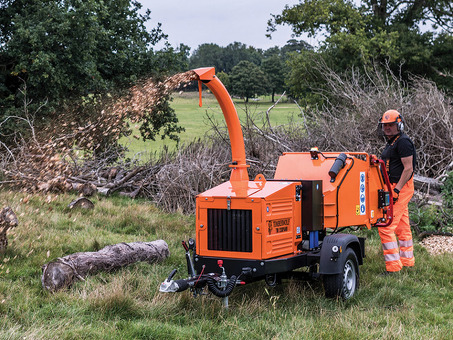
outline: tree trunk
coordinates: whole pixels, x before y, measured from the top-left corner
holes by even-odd
[[[74,281],[79,280],[83,280],[87,275],[96,273],[100,271],[111,271],[139,261],[146,261],[151,264],[163,260],[169,256],[168,244],[162,240],[157,240],[152,242],[121,243],[107,246],[96,252],[83,252],[72,254],[43,265],[42,285],[45,290],[54,292],[63,288],[71,286]]]

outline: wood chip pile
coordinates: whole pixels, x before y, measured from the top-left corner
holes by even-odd
[[[432,255],[437,255],[445,253],[453,253],[453,236],[445,236],[434,235],[427,237],[420,242],[421,245],[426,248],[428,252]]]

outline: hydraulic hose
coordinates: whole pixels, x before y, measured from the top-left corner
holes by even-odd
[[[236,284],[237,277],[234,275],[232,275],[228,282],[226,287],[225,290],[221,290],[221,289],[217,287],[217,281],[211,278],[208,281],[208,287],[209,291],[218,297],[222,297],[221,298],[229,296],[232,292]]]
[[[181,292],[187,290],[190,286],[186,279],[181,279],[180,280],[176,280],[174,281],[178,286],[178,290],[177,288],[176,292]]]

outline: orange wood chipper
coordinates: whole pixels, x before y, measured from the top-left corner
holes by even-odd
[[[263,175],[257,175],[254,180],[249,180],[246,161],[244,141],[240,123],[235,107],[227,91],[215,74],[214,68],[194,69],[198,77],[201,103],[201,82],[212,91],[218,101],[225,117],[232,149],[231,175],[229,181],[200,194],[196,197],[196,240],[182,241],[186,254],[189,277],[185,279],[173,280],[176,268],[160,286],[160,292],[179,292],[190,288],[195,296],[203,292],[205,287],[216,296],[224,298],[224,304],[228,305],[228,297],[236,286],[264,279],[268,285],[275,286],[282,278],[298,275],[322,278],[326,296],[347,299],[353,296],[359,284],[359,268],[365,256],[365,239],[352,234],[338,233],[348,227],[388,226],[391,222],[393,205],[388,189],[390,185],[383,161],[368,153],[354,152],[321,152],[314,148],[307,152],[284,153],[279,159],[273,179],[265,179]],[[307,269],[295,271],[303,266]]]

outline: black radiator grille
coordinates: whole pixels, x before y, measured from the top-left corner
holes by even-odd
[[[211,250],[231,251],[240,252],[252,252],[252,210],[240,210],[208,209],[208,249]]]

